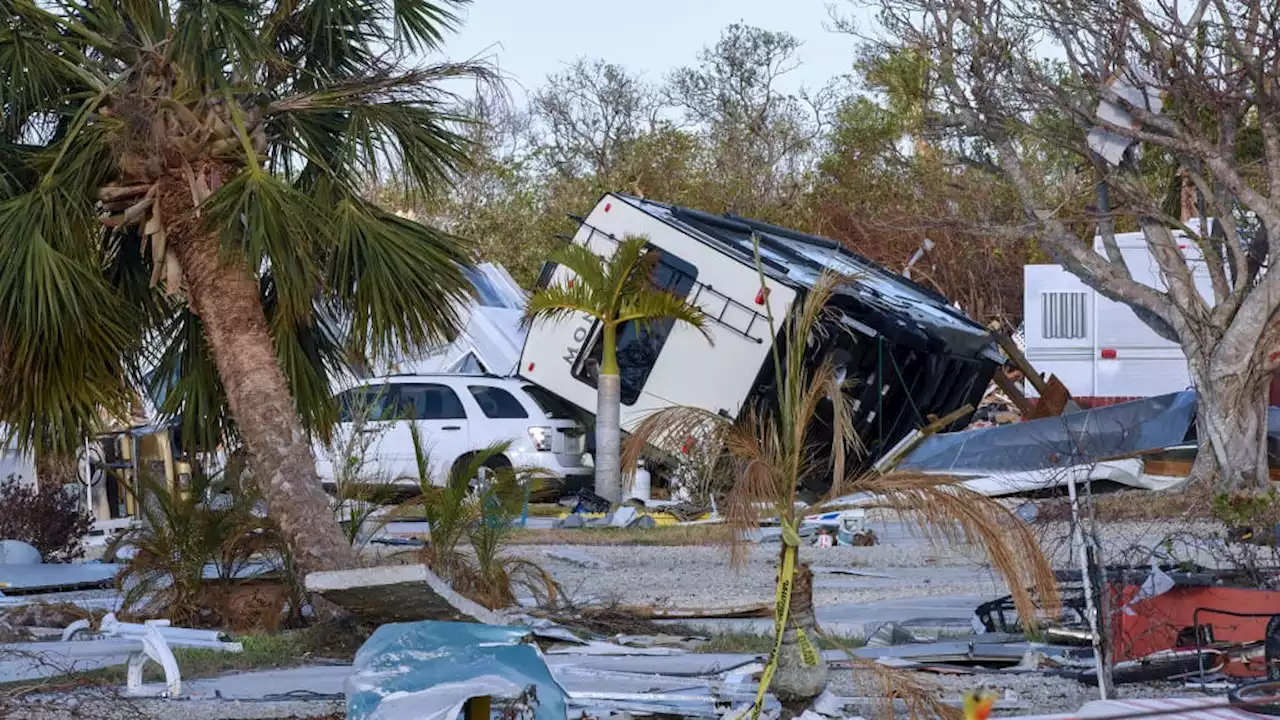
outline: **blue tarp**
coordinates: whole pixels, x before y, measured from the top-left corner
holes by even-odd
[[[1126,456],[1182,444],[1194,437],[1195,392],[1186,391],[1052,417],[1000,426],[929,436],[899,465],[900,469],[964,474],[1039,470],[1095,463],[1101,460]]]
[[[531,631],[526,628],[439,621],[383,624],[362,646],[355,656],[353,672],[346,685],[348,720],[455,720],[467,699],[488,695],[497,700],[518,698],[530,685],[535,689],[537,702],[534,717],[538,720],[563,720],[567,717],[566,694],[552,676],[536,646],[531,644]]]

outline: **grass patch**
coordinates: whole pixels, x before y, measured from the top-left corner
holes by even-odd
[[[334,630],[321,625],[303,630],[291,631],[275,635],[237,637],[244,647],[241,653],[226,652],[205,648],[172,648],[184,680],[218,676],[223,674],[298,667],[328,660],[350,661],[354,651],[333,642]],[[8,695],[58,691],[97,687],[123,686],[127,680],[127,665],[123,663],[115,666],[39,679],[0,684],[0,699]],[[143,682],[162,682],[164,678],[162,667],[153,662],[144,665]],[[354,639],[355,647],[367,636],[353,631],[341,633]]]
[[[730,529],[724,525],[702,525],[686,526],[672,525],[647,529],[635,528],[530,529],[518,529],[512,533],[508,543],[512,545],[571,545],[604,546],[614,545],[629,546],[703,546],[725,544],[730,536]]]

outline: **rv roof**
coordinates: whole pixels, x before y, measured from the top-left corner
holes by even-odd
[[[971,353],[978,344],[990,345],[987,331],[963,313],[950,306],[945,297],[889,270],[833,240],[733,215],[719,216],[696,210],[615,193],[618,198],[711,245],[723,248],[749,263],[754,254],[752,235],[760,239],[760,251],[767,275],[801,288],[811,288],[823,271],[833,271],[852,278],[838,290],[866,305],[900,318],[904,316],[930,335],[941,335],[950,343],[966,344]],[[999,356],[993,346],[988,355]]]

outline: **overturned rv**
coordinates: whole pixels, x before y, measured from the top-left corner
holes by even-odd
[[[700,307],[707,316],[713,344],[693,328],[668,322],[626,326],[619,331],[618,352],[622,390],[621,427],[632,428],[652,411],[674,405],[693,406],[733,419],[757,397],[767,397],[774,379],[771,336],[768,312],[780,322],[826,270],[848,276],[830,303],[834,311],[811,340],[813,358],[831,356],[853,382],[848,391],[856,395],[856,428],[865,447],[863,458],[874,458],[932,415],[942,417],[967,404],[977,405],[1002,358],[986,331],[936,293],[889,271],[833,241],[731,215],[720,216],[619,194],[604,195],[569,240],[607,257],[624,236],[643,236],[660,255],[654,281]],[[528,332],[519,364],[519,375],[591,413],[596,409],[594,369],[601,355],[600,328],[586,315],[539,323]],[[569,270],[547,264],[539,280],[540,287],[569,280]],[[756,238],[763,267],[763,286],[755,261]],[[829,477],[807,482],[829,484]]]

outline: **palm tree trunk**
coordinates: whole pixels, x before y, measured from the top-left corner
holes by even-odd
[[[597,382],[596,450],[593,459],[595,471],[595,493],[613,503],[621,502],[622,497],[620,459],[621,450],[620,425],[620,377],[616,357],[616,327],[605,322],[602,339],[603,345],[602,360]]]
[[[797,715],[827,687],[829,673],[828,666],[818,653],[816,663],[806,664],[806,651],[810,654],[809,661],[813,661],[812,653],[817,649],[818,639],[816,617],[813,605],[813,576],[807,564],[801,563],[796,566],[790,602],[790,609],[778,657],[778,666],[770,689],[785,708]],[[800,639],[801,631],[808,640],[808,648]],[[798,550],[784,545],[783,553]]]
[[[270,512],[289,545],[300,573],[356,567],[358,558],[339,527],[318,478],[310,443],[299,421],[292,395],[280,366],[261,304],[257,281],[242,263],[230,261],[221,255],[217,236],[197,235],[172,243],[182,265],[191,307],[200,316],[234,419],[254,461],[253,472]]]
[[[598,378],[598,400],[595,430],[596,434],[595,473],[595,493],[613,503],[620,502],[622,493],[620,475],[620,376],[616,374],[606,374],[602,372]]]

